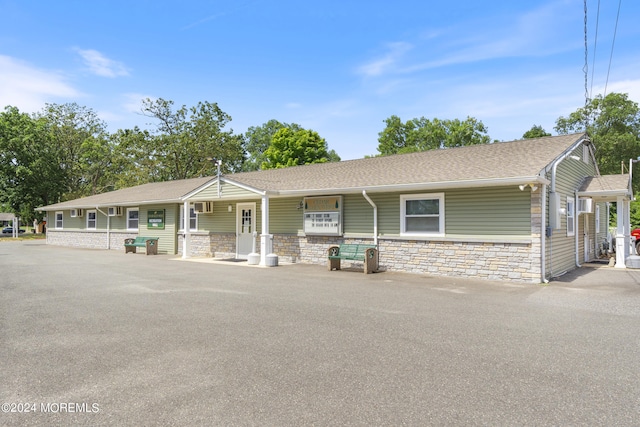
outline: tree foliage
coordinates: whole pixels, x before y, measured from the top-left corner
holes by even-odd
[[[381,155],[387,155],[436,149],[456,147],[490,143],[490,138],[487,134],[487,129],[482,122],[470,117],[463,121],[456,119],[449,119],[441,120],[436,118],[430,120],[423,117],[411,119],[404,123],[398,116],[393,115],[383,121],[386,125],[384,130],[379,133],[379,140],[378,150]]]
[[[283,128],[288,128],[295,132],[303,129],[300,125],[293,123],[292,124],[282,123],[273,119],[259,126],[255,126],[249,127],[247,131],[244,135],[245,141],[245,149],[247,153],[247,158],[242,166],[243,171],[252,171],[259,170],[266,159],[265,153],[270,146],[273,138],[276,133]]]
[[[265,159],[261,166],[264,169],[271,169],[316,163],[323,163],[331,161],[338,155],[334,152],[333,157],[329,154],[327,142],[316,132],[311,130],[301,129],[296,131],[290,128],[283,127],[274,134],[270,146],[264,153]]]
[[[6,107],[4,112],[0,113],[0,204],[10,211],[20,216],[24,222],[29,222],[36,218],[41,219],[43,215],[35,211],[36,207],[58,202],[67,189],[66,172],[60,165],[61,149],[57,142],[51,139],[46,120],[33,117],[21,112],[15,107]]]
[[[135,160],[137,165],[145,165],[148,158],[152,159],[148,172],[150,176],[162,181],[212,175],[215,167],[211,159],[221,160],[223,171],[231,172],[240,170],[244,157],[241,135],[234,135],[232,129],[224,130],[231,120],[231,116],[221,110],[216,103],[200,102],[195,106],[189,108],[185,106],[173,111],[173,101],[161,99],[152,100],[147,98],[143,103],[142,113],[157,120],[157,131],[153,138],[129,138],[131,153],[139,155]]]
[[[636,159],[640,154],[640,110],[637,103],[629,99],[627,94],[611,93],[605,96],[599,95],[593,99],[585,106],[578,109],[567,117],[560,117],[556,122],[555,130],[561,134],[586,131],[597,149],[595,155],[601,174],[617,174],[621,172],[621,165],[628,165],[629,159]],[[640,173],[634,173],[633,186],[637,189],[640,184]]]
[[[59,160],[59,165],[64,172],[66,183],[65,199],[71,199],[104,192],[110,178],[108,174],[110,167],[113,147],[109,145],[106,129],[106,125],[93,110],[74,103],[65,104],[46,104],[44,110],[35,116],[46,123],[49,139],[55,143],[58,148]]]
[[[546,132],[540,125],[533,125],[531,129],[530,129],[524,133],[522,138],[525,139],[531,139],[544,137],[549,136],[551,136],[551,133]]]

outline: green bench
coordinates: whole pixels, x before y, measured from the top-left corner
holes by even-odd
[[[365,244],[341,244],[338,246],[331,246],[328,250],[328,270],[331,271],[334,269],[339,270],[341,269],[341,260],[363,261],[364,265],[364,273],[367,274],[377,271],[378,267],[378,253],[377,249]]]
[[[146,249],[146,255],[157,255],[157,249],[158,237],[147,237],[137,236],[139,237],[125,239],[124,245],[125,249],[125,254],[131,252],[136,254],[136,248],[141,247]]]

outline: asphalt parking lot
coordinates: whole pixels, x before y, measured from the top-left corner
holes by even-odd
[[[267,268],[206,260],[183,261],[171,256],[149,256],[112,251],[75,249],[47,246],[41,241],[0,242],[0,404],[0,426],[102,425],[331,426],[468,425],[598,425],[635,426],[640,425],[640,271],[586,267],[545,285],[492,282],[391,273],[365,275],[357,271],[327,271],[324,267],[298,264]]]

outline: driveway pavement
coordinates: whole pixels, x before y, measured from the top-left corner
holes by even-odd
[[[183,261],[173,257],[51,247],[38,242],[0,242],[0,404],[0,425],[137,425],[293,426],[378,425],[606,425],[640,425],[640,271],[586,267],[543,286],[389,273],[367,275],[353,271],[327,271],[324,267],[298,264],[267,268],[201,260]]]

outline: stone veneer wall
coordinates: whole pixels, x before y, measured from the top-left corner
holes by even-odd
[[[504,280],[533,283],[540,282],[540,248],[539,239],[532,244],[526,243],[498,243],[401,240],[379,239],[379,263],[381,271],[390,271],[447,276],[471,277],[489,280]],[[333,237],[327,237],[284,235],[274,235],[274,251],[283,262],[297,262],[324,265],[327,261],[327,250],[329,246],[341,243],[358,243],[373,244],[373,239],[345,239]],[[362,262],[343,261],[343,266],[362,266]],[[533,229],[537,221],[533,221]]]
[[[222,258],[235,257],[236,253],[236,235],[233,233],[229,233],[225,234],[191,234],[190,249],[191,256],[198,256]],[[185,235],[181,234],[178,237],[178,254],[182,256],[183,240]]]
[[[107,233],[104,231],[59,231],[47,229],[46,240],[47,244],[59,246],[83,248],[96,249],[107,249]],[[110,249],[115,250],[124,250],[124,240],[127,238],[135,238],[138,233],[120,232],[111,232],[109,235]]]

